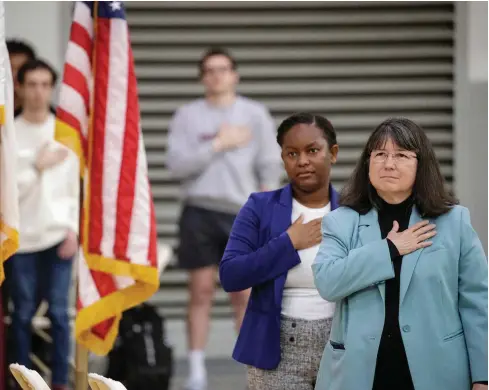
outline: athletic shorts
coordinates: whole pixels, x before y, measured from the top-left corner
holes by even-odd
[[[178,260],[180,268],[189,270],[202,268],[219,264],[224,252],[236,215],[232,214],[209,210],[195,206],[185,205],[179,221],[179,239]]]

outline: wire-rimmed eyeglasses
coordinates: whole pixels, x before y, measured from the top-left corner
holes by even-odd
[[[389,156],[392,156],[393,161],[397,163],[407,163],[417,159],[417,155],[414,152],[402,151],[391,153],[384,151],[378,150],[372,152],[370,156],[373,162],[378,163],[383,163],[387,160]]]

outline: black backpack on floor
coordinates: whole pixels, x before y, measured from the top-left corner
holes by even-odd
[[[165,335],[164,320],[156,311],[154,307],[148,304],[142,304],[123,313],[119,328],[119,334],[113,349],[109,354],[109,364],[107,377],[121,382],[130,390],[169,390],[170,382],[173,370],[172,348],[166,344]]]

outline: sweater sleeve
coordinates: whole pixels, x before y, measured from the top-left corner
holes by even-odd
[[[264,107],[259,113],[258,126],[258,138],[259,144],[257,157],[255,160],[255,167],[258,179],[262,189],[267,191],[276,189],[280,186],[280,182],[284,174],[284,172],[281,157],[281,151],[276,141],[276,135],[275,124],[269,112]]]
[[[80,202],[80,189],[79,164],[78,157],[74,153],[70,153],[70,155],[67,162],[70,167],[70,171],[74,173],[68,177],[70,178],[67,181],[67,197],[66,202],[68,203],[69,211],[69,223],[69,228],[77,234],[79,233],[79,224]]]
[[[17,181],[19,193],[19,198],[22,199],[29,193],[40,180],[40,175],[35,168],[35,155],[33,151],[23,151],[18,154],[18,158],[17,162],[18,166],[18,172]]]
[[[180,179],[186,179],[191,176],[200,174],[210,163],[214,157],[219,154],[214,149],[212,139],[206,140],[200,140],[194,131],[188,127],[187,114],[185,111],[179,110],[173,117],[169,126],[168,147],[167,167],[174,176]]]

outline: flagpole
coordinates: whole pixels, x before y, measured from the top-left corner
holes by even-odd
[[[87,348],[76,342],[75,361],[75,390],[88,390],[88,360],[89,352]],[[98,1],[94,0],[93,3],[93,26],[94,32],[93,36],[92,57],[92,73],[95,74],[95,66],[97,31],[98,5]],[[82,215],[83,209],[85,184],[84,179],[87,173],[83,171],[83,175],[80,181],[80,212],[79,225],[80,236],[88,234],[89,231],[81,230],[85,228],[82,223],[83,220]],[[89,133],[93,132],[94,93],[92,93],[90,99]],[[92,91],[95,91],[95,77],[92,78]],[[91,153],[89,148],[87,163],[90,165]],[[77,276],[77,298],[79,293],[79,279]],[[86,167],[81,168],[85,169]]]
[[[88,390],[88,360],[89,352],[87,348],[80,344],[76,342],[75,357],[75,390]],[[80,196],[79,219],[79,236],[83,234],[82,230],[83,195],[84,183],[83,179],[80,179]],[[79,279],[78,275],[76,275],[76,289],[77,303],[79,294]],[[81,261],[78,255],[77,261]],[[76,274],[78,270],[78,267],[76,267]]]
[[[75,390],[88,390],[88,349],[81,345],[77,343],[76,345],[75,360]]]

